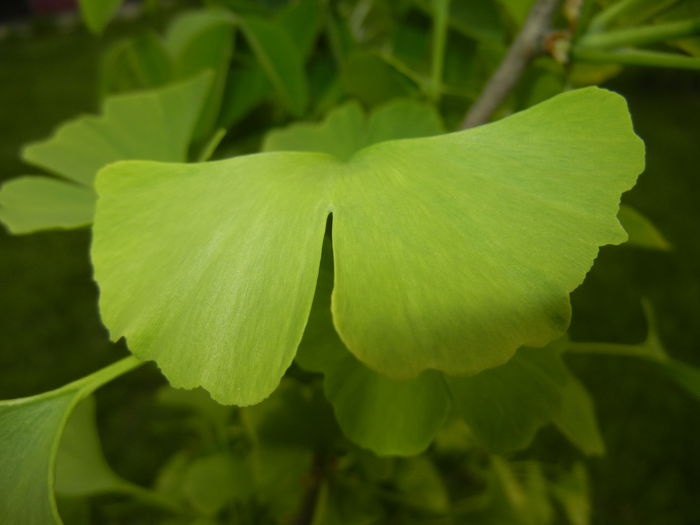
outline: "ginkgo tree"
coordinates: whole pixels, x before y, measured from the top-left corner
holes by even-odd
[[[148,32],[114,43],[105,54],[102,85],[108,94],[98,116],[82,116],[61,125],[51,137],[23,149],[24,161],[50,173],[16,177],[0,189],[0,220],[16,235],[51,229],[92,228],[91,258],[102,320],[113,342],[123,339],[132,355],[75,382],[36,396],[0,402],[0,516],[8,523],[62,523],[55,496],[80,498],[113,492],[159,510],[159,523],[493,523],[589,523],[587,479],[582,463],[548,473],[538,461],[510,461],[506,454],[528,448],[540,429],[551,424],[586,456],[605,452],[591,397],[563,360],[565,352],[624,353],[652,361],[697,397],[699,372],[668,357],[655,332],[651,310],[649,338],[641,345],[572,342],[567,334],[572,314],[569,295],[582,283],[602,246],[626,243],[665,251],[669,244],[644,216],[619,202],[644,169],[644,145],[636,135],[624,97],[590,85],[578,64],[612,60],[609,50],[694,36],[699,25],[661,19],[663,10],[649,10],[649,27],[608,28],[636,3],[626,0],[606,7],[566,5],[570,31],[558,34],[546,60],[568,64],[553,74],[553,66],[529,65],[546,87],[506,98],[558,22],[558,2],[541,0],[529,11],[513,1],[468,8],[445,0],[407,2],[398,9],[371,2],[368,15],[360,5],[303,0],[268,10],[248,1],[177,13],[164,35]],[[165,464],[154,487],[141,487],[114,473],[101,453],[92,392],[146,362],[154,362],[170,384],[159,392],[161,402],[190,410],[208,438]],[[697,68],[699,58],[683,52],[637,51],[645,65]],[[101,32],[120,2],[84,2],[80,3],[88,27]],[[456,463],[476,482],[457,484],[440,464]],[[372,24],[383,16],[394,20],[388,35],[372,36]],[[473,127],[474,115],[488,106],[498,119]],[[494,73],[480,97],[470,97],[470,86]],[[522,29],[506,53],[508,22]],[[538,49],[522,51],[528,35],[537,36]],[[469,49],[449,45],[449,37],[473,43]],[[410,25],[416,19],[430,22],[431,33]],[[261,132],[247,129],[257,112]],[[632,55],[623,49],[619,64],[629,63]],[[468,108],[465,129],[455,129]],[[459,76],[468,63],[470,78]]]

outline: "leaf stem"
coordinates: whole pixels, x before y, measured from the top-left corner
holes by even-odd
[[[461,128],[465,129],[485,123],[517,84],[527,65],[537,56],[543,52],[545,38],[550,29],[551,20],[561,0],[538,0],[531,10],[522,28],[510,47],[504,59],[486,85],[480,97],[470,108],[462,123]]]
[[[567,347],[568,352],[580,354],[589,354],[612,355],[647,359],[659,362],[668,361],[667,357],[642,344],[634,345],[636,344],[611,343],[605,342],[570,342]]]
[[[131,355],[75,381],[61,387],[56,391],[61,391],[77,387],[81,387],[83,396],[88,395],[105,384],[130,371],[145,363],[132,355]]]
[[[621,0],[620,2],[614,3],[608,8],[603,10],[593,17],[589,26],[589,32],[593,33],[604,29],[612,24],[615,20],[636,8],[638,4],[645,0]],[[678,0],[660,0],[655,10],[648,14],[645,18],[653,16],[677,3]]]
[[[440,99],[443,74],[446,42],[447,40],[450,4],[450,0],[433,0],[433,31],[431,61],[431,73],[430,82],[428,88],[428,93],[432,101],[436,103]]]
[[[593,49],[607,49],[648,44],[696,35],[700,32],[700,17],[688,20],[621,29],[608,32],[603,32],[588,34],[579,41],[580,48]]]
[[[326,457],[322,453],[318,452],[313,457],[313,462],[310,470],[307,475],[306,488],[302,499],[300,508],[296,515],[291,518],[290,525],[310,525],[313,523],[318,501],[323,483],[329,463]]]
[[[196,162],[205,162],[210,160],[216,149],[219,145],[228,131],[224,128],[218,128],[212,135],[203,147],[197,157]]]
[[[572,54],[573,59],[580,62],[601,63],[640,66],[660,67],[693,70],[700,70],[700,57],[694,57],[671,53],[633,49],[624,49],[612,51],[578,48]]]

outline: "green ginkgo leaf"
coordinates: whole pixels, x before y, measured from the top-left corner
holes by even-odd
[[[201,115],[193,133],[194,140],[201,140],[211,133],[219,113],[234,45],[234,32],[233,19],[227,11],[214,9],[204,10],[200,9],[181,14],[171,23],[164,39],[164,46],[172,60],[175,71],[175,78],[187,78],[208,69],[212,74],[211,87],[205,102],[202,107]]]
[[[3,523],[29,525],[44,525],[61,522],[53,496],[55,460],[61,436],[69,416],[79,401],[107,382],[139,365],[139,361],[131,356],[92,374],[58,389],[28,398],[0,401],[0,497],[0,515]]]
[[[578,379],[569,374],[568,380],[562,392],[561,404],[553,419],[554,425],[575,445],[583,452],[590,455],[602,455],[605,451],[605,445],[597,423],[593,402],[588,392]]]
[[[324,392],[333,406],[338,423],[345,435],[355,443],[380,455],[416,455],[427,448],[436,432],[446,419],[450,409],[450,395],[440,373],[433,371],[427,371],[415,378],[406,380],[393,380],[368,368],[356,359],[345,347],[334,330],[330,310],[330,301],[333,284],[332,259],[330,243],[324,243],[324,252],[312,308],[307,327],[296,357],[296,362],[307,370],[324,373]]]
[[[562,346],[556,342],[545,348],[521,348],[508,363],[466,378],[448,377],[447,380],[457,413],[462,417],[479,443],[492,452],[503,453],[527,447],[541,427],[550,422],[559,413],[564,390],[569,378],[568,372],[560,357]]]
[[[375,110],[369,117],[365,116],[358,102],[350,102],[330,112],[321,123],[297,123],[282,129],[274,130],[266,135],[263,145],[263,151],[306,151],[327,153],[345,161],[362,148],[383,141],[436,135],[445,132],[437,112],[431,107],[409,99],[393,101]]]
[[[270,20],[255,16],[239,17],[239,25],[245,37],[253,51],[260,65],[280,98],[292,114],[298,116],[303,113],[308,103],[308,87],[304,69],[304,58],[300,49],[290,33],[281,25]]]
[[[0,402],[0,438],[3,444],[0,460],[0,485],[2,496],[0,500],[0,515],[6,521],[31,525],[45,525],[49,523],[60,522],[53,495],[54,457],[61,431],[70,412],[79,399],[78,390],[66,390],[57,395]]]
[[[99,169],[112,162],[129,159],[140,159],[185,162],[193,124],[199,115],[203,96],[209,86],[210,74],[201,74],[187,81],[156,90],[114,96],[105,101],[101,116],[83,116],[64,124],[47,140],[30,145],[23,150],[23,158],[29,163],[84,185],[91,185]]]
[[[4,183],[0,190],[0,219],[13,234],[27,233],[48,228],[73,228],[89,224],[94,214],[95,200],[94,191],[89,187],[42,176],[21,176]]]
[[[112,471],[103,454],[96,423],[96,409],[94,397],[89,396],[78,404],[68,420],[62,434],[56,458],[56,475],[55,488],[57,493],[64,496],[80,497],[109,492],[123,492],[128,493],[132,485]]]
[[[271,393],[294,357],[310,312],[327,218],[332,215],[335,282],[332,303],[334,325],[348,349],[364,364],[395,379],[411,379],[429,367],[455,374],[473,374],[506,362],[521,345],[541,346],[563,334],[571,318],[568,294],[582,282],[601,245],[624,242],[626,235],[616,218],[621,194],[632,186],[643,167],[643,145],[633,132],[624,98],[602,89],[588,88],[565,93],[506,119],[466,131],[432,137],[389,141],[369,146],[344,161],[324,153],[270,152],[203,164],[175,164],[134,161],[113,164],[100,172],[97,182],[98,199],[92,252],[103,320],[115,339],[125,336],[133,353],[145,359],[155,359],[172,383],[184,387],[202,386],[223,403],[252,404]]]
[[[130,159],[152,159],[183,162],[187,159],[188,146],[211,81],[211,74],[205,73],[186,81],[157,90],[114,96],[106,100],[101,116],[83,116],[62,125],[50,139],[26,147],[22,155],[28,163],[45,169],[70,181],[36,176],[19,177],[6,182],[0,191],[0,218],[12,233],[25,233],[52,228],[70,228],[89,224],[92,220],[95,197],[93,179],[100,168],[114,161]]]

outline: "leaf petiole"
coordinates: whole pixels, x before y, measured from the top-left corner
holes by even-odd
[[[603,63],[637,66],[663,67],[690,70],[700,70],[700,58],[696,57],[685,56],[680,54],[636,49],[627,49],[611,51],[583,48],[578,48],[573,51],[572,56],[575,61],[594,63]]]
[[[611,25],[615,21],[622,16],[638,8],[638,4],[642,3],[645,0],[623,0],[619,2],[612,4],[609,8],[605,9],[599,13],[593,18],[589,27],[589,32],[595,32],[603,30]],[[654,9],[646,14],[645,19],[653,16],[677,3],[678,0],[663,0],[658,2]]]
[[[635,46],[660,42],[692,36],[700,33],[700,17],[682,21],[647,25],[637,27],[627,28],[606,32],[591,33],[584,36],[577,45],[581,48],[605,50],[615,48]]]
[[[439,100],[441,93],[441,87],[443,74],[446,40],[447,42],[449,12],[450,8],[450,0],[433,0],[433,32],[431,62],[431,75],[428,87],[428,93],[431,99],[435,102]]]

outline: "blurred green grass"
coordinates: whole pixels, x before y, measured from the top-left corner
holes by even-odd
[[[697,233],[700,229],[700,178],[696,177],[700,158],[700,103],[697,76],[632,70],[610,86],[628,96],[637,131],[646,140],[648,168],[637,187],[624,198],[651,218],[676,248],[671,254],[645,252],[628,248],[605,248],[583,287],[574,294],[575,320],[571,331],[578,339],[635,342],[643,337],[645,328],[639,299],[648,296],[656,307],[661,335],[672,356],[700,366],[700,246]],[[595,499],[595,524],[675,524],[700,523],[696,494],[700,481],[700,452],[695,441],[700,429],[700,412],[694,400],[657,372],[651,364],[620,358],[578,356],[569,360],[595,396],[609,456],[591,461]],[[0,371],[0,395],[4,398],[23,396],[50,389],[92,371],[125,355],[124,346],[111,344],[99,320],[88,258],[89,232],[85,230],[16,237],[0,232]],[[0,179],[37,171],[25,166],[17,155],[22,144],[45,137],[61,120],[97,108],[98,55],[104,44],[81,30],[63,34],[49,31],[33,37],[0,40]],[[120,473],[137,482],[149,482],[158,465],[188,437],[166,415],[153,408],[149,394],[163,382],[152,366],[121,379],[100,392],[100,422],[107,455]]]

